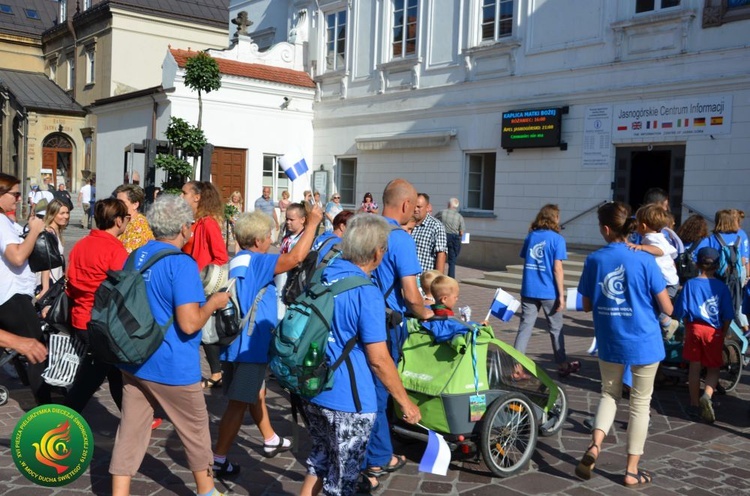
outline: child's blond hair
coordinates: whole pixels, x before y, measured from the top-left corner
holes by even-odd
[[[660,205],[654,204],[649,204],[638,209],[636,213],[636,219],[638,224],[644,224],[651,230],[657,232],[668,226],[669,222],[670,222],[669,215]]]
[[[458,291],[459,287],[458,283],[454,278],[444,275],[440,275],[435,278],[431,285],[431,292],[436,303],[439,303],[441,298],[446,296],[450,296],[454,291]]]
[[[432,297],[434,296],[431,291],[431,286],[434,280],[443,274],[439,271],[434,269],[421,273],[420,280],[421,288],[423,292],[426,297]]]

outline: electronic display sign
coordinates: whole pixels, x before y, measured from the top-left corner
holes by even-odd
[[[561,127],[562,115],[568,107],[563,108],[550,108],[508,111],[502,114],[502,123],[501,144],[502,148],[509,150],[524,148],[561,147]]]

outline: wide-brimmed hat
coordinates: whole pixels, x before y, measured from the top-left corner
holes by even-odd
[[[211,264],[203,268],[200,274],[203,286],[204,292],[207,297],[217,292],[221,289],[227,286],[228,280],[228,265],[219,265]]]

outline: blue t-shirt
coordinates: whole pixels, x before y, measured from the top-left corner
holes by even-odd
[[[723,329],[723,322],[734,318],[734,310],[731,295],[727,286],[721,281],[714,278],[697,277],[687,281],[675,301],[673,317],[691,322],[701,322],[709,325],[716,329]]]
[[[324,232],[317,237],[313,243],[311,249],[313,251],[318,251],[318,256],[317,263],[320,264],[327,253],[338,243],[342,241],[339,237],[332,232]]]
[[[553,270],[555,260],[567,260],[566,243],[563,237],[554,231],[545,229],[532,231],[527,235],[519,256],[525,260],[524,265],[521,294],[523,297],[547,300],[559,298],[555,284]]]
[[[175,316],[177,307],[187,304],[194,303],[204,304],[205,300],[204,292],[196,262],[189,256],[181,254],[169,256],[159,261],[144,273],[144,278],[149,302],[153,316],[157,323],[164,326],[170,318],[175,317],[165,334],[164,341],[152,356],[140,366],[121,366],[120,368],[142,379],[163,384],[178,386],[194,384],[201,380],[199,347],[201,342],[202,330],[190,335],[184,333],[179,327]],[[139,268],[152,256],[160,251],[167,250],[182,253],[175,247],[167,243],[153,240],[136,250],[135,267]]]
[[[250,310],[261,288],[268,287],[259,303],[255,316],[255,324],[251,330],[249,321],[232,344],[222,350],[220,357],[222,361],[263,364],[268,363],[268,354],[271,338],[271,332],[277,324],[277,307],[276,288],[274,284],[274,274],[279,254],[266,254],[243,250],[236,255],[229,263],[229,277],[235,279],[235,288],[242,318]],[[248,336],[248,330],[253,332]]]
[[[750,280],[745,286],[743,290],[742,313],[747,316],[750,316]]]
[[[363,345],[386,341],[386,332],[384,316],[385,306],[383,296],[377,286],[360,286],[335,296],[333,323],[326,351],[327,361],[332,364],[340,355],[347,341],[357,334],[358,340],[349,355],[354,371],[354,375],[363,413],[372,413],[377,411],[377,401],[375,392],[373,374],[368,365]],[[311,402],[329,409],[346,412],[356,412],[352,394],[349,373],[346,366],[343,362],[334,373],[333,388],[314,397]],[[337,258],[323,272],[323,283],[331,283],[348,276],[368,277],[364,272],[349,261]]]
[[[416,251],[416,245],[411,235],[402,229],[397,221],[387,217],[383,217],[388,223],[397,227],[390,232],[388,239],[388,248],[381,263],[373,272],[373,279],[384,295],[392,288],[386,300],[387,307],[405,314],[406,306],[402,294],[400,280],[405,277],[414,276],[422,272]]]
[[[587,256],[578,289],[581,294],[591,300],[595,333],[597,340],[599,357],[606,362],[636,365],[652,364],[663,359],[665,354],[654,296],[665,289],[665,281],[652,255],[646,253],[629,250],[625,243],[612,243]]]
[[[750,245],[747,234],[743,229],[740,229],[736,232],[741,239],[740,252],[743,257],[750,260]]]

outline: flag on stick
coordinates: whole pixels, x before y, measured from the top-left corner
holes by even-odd
[[[516,311],[520,306],[520,302],[511,295],[499,287],[495,293],[494,298],[491,304],[489,312],[485,320],[489,319],[490,314],[493,315],[502,321],[509,321]]]
[[[431,430],[428,430],[428,444],[419,465],[419,471],[431,473],[444,476],[447,475],[448,468],[451,460],[451,453],[448,445],[443,436]]]
[[[582,296],[577,290],[576,288],[568,288],[566,296],[566,309],[573,311],[583,311]]]
[[[279,160],[279,164],[292,182],[303,175],[308,172],[309,168],[303,156],[299,151],[284,154]]]

